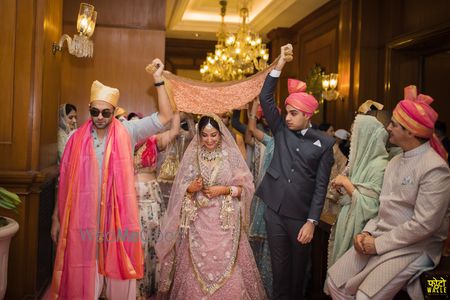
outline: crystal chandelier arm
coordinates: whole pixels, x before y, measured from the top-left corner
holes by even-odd
[[[67,43],[69,51],[70,52],[72,40],[70,36],[66,34],[63,34],[60,39],[58,43],[53,43],[52,48],[52,53],[55,55],[57,51],[62,51],[63,45],[65,40]]]

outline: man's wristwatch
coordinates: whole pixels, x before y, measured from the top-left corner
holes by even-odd
[[[316,226],[318,225],[318,221],[312,219],[308,219],[306,220]]]

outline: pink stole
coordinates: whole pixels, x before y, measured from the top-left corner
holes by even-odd
[[[92,121],[87,122],[72,135],[67,144],[61,161],[58,200],[59,219],[61,224],[51,288],[51,299],[93,299],[95,291],[95,279],[97,271],[106,277],[125,280],[143,277],[143,258],[134,181],[132,154],[130,138],[126,129],[114,118],[105,138],[105,152],[103,157],[102,178],[98,173],[98,164],[93,146],[92,132]],[[100,179],[102,179],[100,197],[99,195]]]

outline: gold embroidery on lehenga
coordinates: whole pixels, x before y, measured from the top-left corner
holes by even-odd
[[[239,212],[236,218],[237,223],[235,227],[234,225],[232,236],[232,252],[229,258],[229,262],[224,271],[216,281],[208,283],[203,277],[195,262],[195,256],[192,250],[193,244],[195,242],[192,236],[192,230],[189,236],[189,252],[190,256],[191,264],[194,270],[195,276],[201,287],[204,293],[211,295],[225,284],[233,272],[236,263],[237,255],[239,248],[240,235],[241,231],[240,213]]]
[[[220,217],[221,222],[221,226],[223,230],[228,230],[233,228],[234,224],[233,225],[233,220],[234,210],[232,196],[230,195],[226,195],[222,201],[222,204],[219,217]]]
[[[195,201],[192,196],[192,194],[186,192],[182,206],[181,213],[180,228],[182,236],[185,236],[190,226],[191,222],[195,220],[197,216],[197,207]]]
[[[236,261],[239,244],[241,227],[240,220],[240,211],[234,208],[236,203],[230,195],[220,196],[212,200],[208,198],[209,202],[215,201],[221,201],[221,208],[218,216],[221,222],[221,228],[224,230],[231,230],[231,248],[229,252],[225,257],[226,261],[224,270],[220,273],[215,274],[209,273],[203,274],[200,269],[205,265],[201,260],[207,258],[207,253],[203,252],[197,254],[199,245],[195,238],[197,234],[195,227],[190,229],[189,236],[189,251],[191,263],[194,270],[195,276],[201,287],[204,292],[210,295],[224,285],[233,272]],[[204,160],[199,154],[198,161],[199,172],[203,179],[204,186],[213,186],[218,184],[217,179],[220,175],[219,174],[223,169],[224,161],[226,161],[227,153],[220,151],[220,155],[217,159],[211,160]],[[204,197],[201,193],[196,195],[198,207],[206,207],[212,205],[210,203],[206,206],[200,206],[199,198]]]

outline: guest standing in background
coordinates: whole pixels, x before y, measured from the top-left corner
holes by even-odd
[[[57,160],[58,166],[61,159],[64,149],[69,137],[73,131],[77,129],[77,108],[72,104],[69,103],[60,105],[59,110],[58,134],[57,139],[57,145],[58,151],[57,156]]]
[[[327,194],[324,205],[323,212],[328,214],[335,215],[339,212],[339,206],[337,205],[338,195],[331,185],[331,182],[333,179],[344,171],[347,163],[347,159],[341,151],[338,144],[336,142],[333,146],[333,151],[334,163],[331,170],[330,177],[330,181],[327,190]],[[323,123],[319,125],[319,130],[323,131],[327,135],[333,138],[335,133],[334,129],[332,125],[328,123]]]
[[[165,212],[166,208],[158,181],[156,179],[157,154],[162,151],[178,136],[180,127],[180,117],[179,112],[175,112],[171,121],[171,128],[165,132],[154,135],[149,138],[142,144],[137,146],[134,157],[135,184],[139,214],[143,254],[144,256],[144,270],[142,279],[137,280],[137,299],[145,300],[157,292],[157,285],[159,280],[158,263],[155,251],[155,245],[159,237],[160,233],[161,218]]]
[[[249,235],[249,239],[262,280],[268,297],[271,298],[273,293],[272,280],[273,282],[270,251],[267,236],[266,223],[264,219],[264,215],[267,207],[263,200],[256,195],[254,195],[251,206]],[[259,167],[257,178],[254,179],[256,187],[257,189],[263,179],[272,159],[274,148],[274,138],[269,134],[257,127],[257,119],[261,119],[263,115],[257,98],[252,105],[247,128],[256,143],[260,143],[264,145],[265,149],[261,158],[261,163]]]

